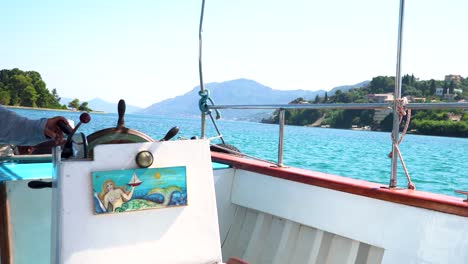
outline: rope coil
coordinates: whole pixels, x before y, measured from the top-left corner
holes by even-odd
[[[211,110],[209,110],[207,102],[210,100],[210,101],[213,105],[213,102],[210,97],[209,92],[208,90],[202,90],[197,94],[199,94],[201,98],[199,100],[199,108],[202,113],[209,114],[211,113]]]
[[[208,106],[208,102],[212,103],[211,104],[211,105],[215,105],[214,101],[211,99],[209,90],[205,90],[207,89],[199,91],[200,98],[199,103],[199,108],[201,112],[206,114],[211,115],[211,111]],[[216,115],[216,119],[220,119],[221,117],[220,112],[216,109],[215,108]]]
[[[399,123],[400,125],[402,121],[404,116],[407,116],[403,131],[402,130],[401,136],[398,141],[398,143],[395,139],[395,137],[391,136],[392,140],[392,143],[400,160],[403,169],[408,182],[408,186],[407,184],[408,189],[415,190],[415,186],[413,182],[412,182],[408,171],[402,156],[399,146],[407,132],[411,118],[411,109],[406,109],[406,104],[408,104],[408,101],[406,97],[402,97],[404,98],[398,99],[396,100],[397,104],[396,108],[398,116],[399,116]],[[392,151],[388,154],[389,159],[393,155]]]

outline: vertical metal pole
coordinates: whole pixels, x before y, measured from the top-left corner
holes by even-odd
[[[278,151],[278,158],[277,165],[278,167],[282,167],[283,165],[283,142],[284,136],[285,110],[283,109],[279,109],[279,132]]]
[[[404,0],[400,0],[399,20],[397,52],[397,61],[396,70],[395,85],[394,98],[393,115],[392,145],[392,157],[391,174],[389,187],[394,189],[397,185],[397,155],[395,146],[393,142],[398,142],[399,136],[399,118],[397,108],[398,102],[401,97],[401,88],[402,84],[401,73],[401,57],[402,51],[403,29],[404,7]]]
[[[203,79],[202,64],[202,30],[203,20],[204,14],[205,0],[203,0],[202,3],[200,18],[199,29],[199,72],[200,88],[201,92],[205,91]],[[205,138],[206,117],[206,113],[202,113],[201,116],[201,138]]]
[[[61,196],[59,192],[59,187],[61,179],[60,171],[61,157],[62,150],[60,146],[58,146],[52,149],[52,160],[53,164],[52,183],[52,191],[51,214],[51,219],[50,256],[50,263],[55,264],[60,263],[61,256],[60,245],[60,230],[62,226],[60,214],[61,200]]]
[[[207,114],[203,113],[201,115],[201,138],[204,139],[205,137],[206,119],[206,115]]]

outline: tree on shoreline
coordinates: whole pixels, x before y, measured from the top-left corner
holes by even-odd
[[[88,102],[84,102],[80,103],[79,99],[76,98],[69,102],[68,107],[72,108],[73,109],[83,111],[90,112],[93,110],[88,107]]]
[[[65,107],[59,104],[60,97],[58,95],[56,89],[52,94],[47,88],[39,73],[34,71],[22,71],[16,68],[10,70],[6,69],[0,71],[0,103],[4,105],[17,106],[38,107],[43,108],[62,109]]]
[[[66,105],[61,105],[60,100],[61,98],[55,88],[50,92],[45,83],[38,72],[32,71],[21,71],[18,67],[10,70],[6,69],[0,70],[0,104],[10,106],[19,106],[56,109],[67,109]],[[68,104],[69,107],[82,111],[92,111],[88,106],[88,102],[84,102],[80,103],[78,99],[75,99]]]
[[[68,103],[68,107],[74,109],[78,109],[80,105],[79,101],[80,100],[76,98],[74,99],[70,102]]]

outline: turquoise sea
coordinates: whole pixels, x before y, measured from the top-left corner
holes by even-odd
[[[388,185],[390,174],[390,160],[387,156],[391,148],[390,134],[382,132],[360,131],[291,126],[286,126],[284,140],[284,164],[286,165],[384,184]],[[406,164],[416,188],[420,190],[460,197],[453,190],[468,190],[468,139],[413,135],[407,135],[400,146]],[[237,147],[246,154],[276,162],[277,158],[278,136],[278,125],[236,121],[226,121],[222,120],[216,122],[226,142]],[[195,135],[200,135],[200,118],[170,118],[162,116],[127,114],[125,118],[125,127],[140,131],[155,139],[161,139],[171,127],[178,126],[180,131],[177,137],[189,138]],[[90,123],[82,125],[79,130],[87,135],[98,130],[116,126],[117,120],[117,114],[91,114],[92,119]],[[14,109],[17,113],[32,118],[49,117],[61,115],[77,123],[79,119],[79,113],[36,110]],[[398,168],[398,186],[406,187],[406,179],[401,167]],[[209,119],[207,119],[207,137],[213,137],[217,135]],[[219,139],[213,141],[219,144]]]

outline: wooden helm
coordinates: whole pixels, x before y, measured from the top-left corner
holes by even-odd
[[[151,142],[155,142],[152,138],[141,132],[124,127],[124,116],[126,108],[125,100],[120,100],[118,104],[118,116],[119,116],[116,128],[109,128],[97,131],[87,136],[88,147],[87,149],[88,157],[91,158],[93,157],[93,151],[95,146],[101,144],[113,144],[132,143]]]

